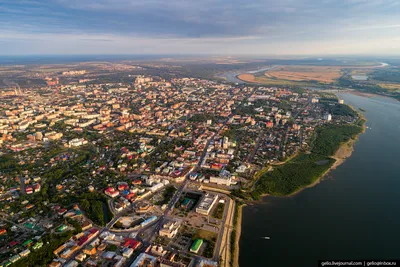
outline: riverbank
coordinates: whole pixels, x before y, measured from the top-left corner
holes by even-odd
[[[254,199],[259,199],[268,195],[290,197],[302,192],[306,188],[315,187],[330,171],[335,169],[351,156],[354,150],[354,145],[358,140],[360,135],[366,131],[366,120],[362,114],[356,111],[359,119],[354,124],[348,125],[335,125],[325,126],[317,130],[317,138],[313,148],[307,153],[300,153],[283,164],[274,166],[272,173],[262,172],[258,180],[258,183],[253,185],[250,195]],[[232,266],[239,266],[239,242],[241,234],[242,218],[242,206],[240,206],[238,212],[238,217],[235,235],[235,239],[232,258]]]
[[[333,156],[331,156],[335,161],[333,165],[328,169],[317,179],[311,184],[303,188],[301,188],[295,192],[287,196],[292,196],[297,194],[304,190],[304,189],[313,187],[319,183],[323,178],[333,170],[334,170],[344,162],[345,162],[345,160],[351,156],[354,150],[354,146],[355,144],[358,140],[360,135],[364,133],[366,129],[366,120],[362,113],[357,112],[360,118],[360,120],[363,120],[363,124],[361,125],[362,129],[362,131],[354,137],[348,141],[347,142],[343,142]],[[348,105],[354,110],[355,110],[352,106]]]
[[[359,96],[370,98],[380,97],[389,99],[393,99],[397,101],[400,101],[400,98],[396,98],[398,97],[382,94],[376,93],[372,93],[356,91],[352,91],[348,93],[350,93]]]
[[[299,192],[303,189],[315,185],[321,177],[322,177],[333,167],[337,167],[341,160],[338,158],[343,157],[336,154],[341,147],[340,153],[343,154],[344,146],[348,146],[348,141],[353,139],[356,140],[363,131],[363,126],[364,120],[361,119],[353,124],[331,124],[320,127],[315,131],[316,137],[310,150],[302,153],[283,165],[277,166],[271,171],[262,175],[251,194],[251,198],[257,200],[261,197],[267,194],[275,196],[288,196],[293,195]],[[335,156],[339,159],[336,164]]]
[[[377,97],[373,100],[345,92],[339,97],[357,109],[362,108],[366,110],[364,115],[367,119],[365,132],[358,137],[350,157],[346,158],[345,163],[328,174],[319,185],[308,189],[293,197],[267,197],[263,202],[243,209],[243,220],[240,247],[240,266],[274,266],[278,267],[295,266],[312,266],[321,258],[367,258],[383,256],[396,257],[398,250],[396,246],[400,216],[390,216],[390,222],[380,214],[388,214],[395,209],[400,197],[396,189],[399,185],[398,172],[398,158],[396,154],[400,149],[400,129],[395,122],[400,120],[399,103],[387,98]],[[271,240],[263,240],[259,236],[270,236]],[[268,250],[268,257],[261,258],[257,255],[263,255]],[[290,257],[282,257],[284,253],[292,255]],[[382,248],[382,241],[389,245]],[[369,221],[366,225],[365,218]]]
[[[346,142],[342,143],[338,150],[337,150],[333,156],[331,156],[335,161],[332,166],[328,169],[319,177],[312,183],[311,184],[299,189],[296,191],[286,196],[293,196],[299,193],[308,188],[314,187],[315,186],[320,183],[323,178],[333,170],[334,170],[343,163],[345,162],[345,160],[351,156],[354,150],[354,146],[358,139],[361,134],[365,132],[365,122],[363,126],[363,131],[355,137]]]
[[[335,153],[329,157],[334,160],[333,164],[326,170],[321,174],[311,183],[298,189],[291,193],[283,196],[286,197],[290,197],[295,195],[301,192],[307,188],[313,187],[319,183],[329,172],[335,169],[342,164],[345,160],[351,156],[354,150],[354,145],[358,140],[360,135],[365,132],[366,128],[365,124],[366,120],[361,113],[360,115],[359,113],[360,119],[363,122],[361,131],[348,141],[341,143]],[[241,234],[242,220],[242,210],[244,205],[240,205],[238,211],[237,218],[237,222],[235,230],[235,234],[234,251],[232,255],[232,267],[239,267],[239,253],[240,249],[239,244]],[[271,194],[263,193],[261,196],[262,198]],[[290,162],[285,163],[290,165]]]
[[[242,223],[242,210],[244,206],[247,206],[244,204],[239,206],[237,212],[238,212],[237,217],[237,222],[235,235],[234,250],[232,255],[231,256],[233,260],[232,267],[239,267],[239,257],[240,247],[239,245],[241,233]]]

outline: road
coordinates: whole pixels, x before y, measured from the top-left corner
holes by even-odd
[[[200,168],[203,161],[207,154],[208,147],[214,139],[216,135],[220,132],[223,127],[227,125],[228,121],[232,118],[233,114],[231,113],[226,120],[208,140],[203,150],[198,162],[185,176],[184,182],[182,184],[175,193],[171,199],[163,215],[153,222],[137,231],[137,239],[143,243],[144,247],[150,245],[151,241],[154,236],[159,230],[167,217],[174,207],[179,200],[189,181],[189,176],[192,172],[198,168]],[[229,229],[225,232],[225,227],[230,227],[231,221],[233,217],[231,212],[229,212],[229,207],[223,219],[224,223],[222,226],[218,240],[218,244],[214,251],[218,251],[217,255],[213,258],[218,258],[220,254],[221,246],[223,244],[224,232],[226,236],[225,245],[224,244],[225,252],[228,248],[227,245],[229,241]],[[104,227],[98,227],[99,229],[98,236],[105,231],[110,231],[111,226],[120,219],[123,215],[132,210],[132,208],[128,208],[115,215],[115,217]],[[143,238],[139,237],[143,234],[150,229],[151,233]],[[74,253],[74,257],[80,253],[84,246],[83,246]],[[201,259],[202,257],[196,255],[195,259]],[[113,208],[112,203],[109,202],[110,208]],[[186,255],[186,252],[180,251],[178,252]],[[230,253],[225,253],[226,259]],[[228,217],[228,225],[226,226],[226,220]],[[230,199],[229,203],[233,202]],[[189,255],[193,257],[192,253]],[[249,95],[251,95],[251,91]],[[248,98],[249,96],[245,97]]]
[[[1,216],[0,220],[2,220],[12,224],[23,231],[24,232],[32,232],[35,230],[27,228],[8,219],[7,220],[8,216],[8,215],[2,212],[0,212],[0,216]]]
[[[288,127],[285,132],[285,135],[282,141],[281,150],[281,151],[285,151],[286,144],[288,139],[288,135],[289,129]],[[299,110],[293,117],[294,120],[296,120],[298,116],[299,116],[302,111],[306,111],[304,110],[308,107],[309,103],[306,104],[306,105],[299,109]],[[300,148],[302,145],[302,143],[300,143]]]
[[[208,139],[199,159],[198,162],[185,176],[184,182],[182,184],[175,193],[173,197],[171,199],[165,211],[163,216],[161,216],[158,220],[158,224],[153,233],[148,239],[151,240],[156,233],[161,228],[165,218],[168,216],[173,209],[176,204],[179,200],[189,181],[189,175],[195,170],[201,167],[201,165],[205,157],[206,157],[208,148],[211,143],[214,139],[215,137],[220,131],[227,123],[229,120],[231,116],[230,115],[223,125],[219,127],[217,131]]]
[[[263,136],[265,132],[261,128],[259,135],[258,135],[255,143],[256,143],[254,148],[250,155],[249,156],[247,161],[248,163],[252,163],[259,147]]]
[[[234,201],[228,197],[228,201],[226,211],[224,214],[223,219],[222,218],[223,223],[221,226],[219,237],[216,244],[215,251],[217,251],[217,253],[214,258],[214,260],[218,260],[220,255],[222,257],[223,261],[223,265],[220,266],[230,266],[229,264],[231,255],[230,250],[230,235],[232,228],[233,216],[234,218],[235,205]]]
[[[165,220],[165,219],[173,209],[176,204],[180,198],[187,185],[189,181],[188,177],[193,170],[199,167],[207,154],[207,150],[210,144],[213,140],[215,136],[223,126],[221,126],[219,130],[209,138],[204,149],[196,166],[194,167],[186,174],[184,182],[182,184],[175,193],[171,199],[163,215],[161,216],[155,221],[137,231],[137,235],[136,239],[142,242],[144,246],[150,245],[150,243],[155,234],[158,232]],[[117,222],[123,215],[132,210],[132,208],[128,208],[115,215],[115,217],[104,227],[99,227],[99,235],[105,231],[109,231],[113,224]],[[145,232],[151,228],[154,228],[148,236],[144,238],[140,238],[141,234]],[[82,250],[84,246],[83,246],[75,252],[73,256],[74,257],[79,254]]]
[[[23,176],[20,176],[20,191],[22,195],[26,195],[26,192],[25,179]]]

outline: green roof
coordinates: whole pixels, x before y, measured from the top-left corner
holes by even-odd
[[[192,199],[186,198],[185,198],[182,204],[184,206],[188,205],[191,201],[192,203]]]
[[[193,243],[190,250],[193,252],[197,252],[201,246],[203,242],[203,240],[201,239],[196,239]]]
[[[32,242],[33,244],[33,241],[29,239],[30,240],[26,240],[23,244],[23,246],[27,246],[31,244]]]
[[[31,223],[25,223],[24,226],[30,229],[33,229],[34,225]]]
[[[11,263],[10,261],[6,261],[8,262],[4,262],[0,264],[0,267],[6,267],[12,264]]]
[[[43,246],[43,242],[40,242],[36,243],[33,247],[33,249],[38,249],[42,247]]]
[[[58,230],[56,231],[61,232],[63,231],[68,228],[67,227],[66,225],[62,225],[56,229]]]

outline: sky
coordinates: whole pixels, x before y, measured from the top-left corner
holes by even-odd
[[[400,55],[400,1],[395,0],[211,0],[16,0],[0,0],[0,55],[91,54],[159,54],[250,55],[374,55]]]

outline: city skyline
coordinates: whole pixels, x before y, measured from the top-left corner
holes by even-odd
[[[372,0],[328,1],[253,1],[246,3],[221,1],[205,1],[197,2],[176,0],[172,1],[130,1],[126,0],[110,1],[103,0],[99,1],[88,0],[74,1],[55,0],[37,1],[18,1],[2,0],[0,4],[0,22],[3,26],[0,32],[0,55],[65,54],[211,54],[272,55],[319,55],[354,54],[395,55],[400,54],[400,39],[397,34],[400,24],[400,19],[396,16],[400,10],[400,4],[395,1]]]

